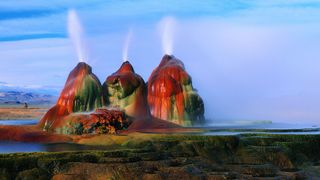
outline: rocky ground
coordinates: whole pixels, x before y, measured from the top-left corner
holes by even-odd
[[[123,179],[266,179],[316,179],[320,177],[320,135],[281,135],[251,134],[235,136],[222,136],[180,135],[174,135],[133,133],[129,135],[101,135],[78,139],[78,143],[84,144],[103,145],[110,150],[102,151],[63,152],[51,153],[21,153],[5,155],[0,155],[0,179]]]

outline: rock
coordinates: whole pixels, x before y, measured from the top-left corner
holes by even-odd
[[[100,82],[97,77],[93,74],[90,66],[84,62],[80,62],[70,73],[63,89],[57,102],[44,116],[41,120],[39,124],[42,129],[48,130],[55,129],[56,126],[61,123],[60,121],[66,116],[72,113],[77,112],[91,111],[97,108],[102,106],[104,103],[102,92],[102,87]]]
[[[149,111],[147,103],[147,98],[146,85],[144,81],[140,75],[136,74],[131,64],[127,61],[125,61],[118,70],[107,78],[103,85],[103,90],[107,103],[110,107],[117,108],[124,111],[127,115],[136,119],[144,119],[149,117]]]
[[[158,66],[152,73],[148,81],[148,96],[147,98],[151,114],[153,116],[157,118],[173,122],[177,124],[188,126],[195,124],[200,123],[204,120],[204,105],[202,100],[192,85],[192,80],[190,76],[186,71],[183,62],[173,56],[165,55],[162,59],[161,63]]]

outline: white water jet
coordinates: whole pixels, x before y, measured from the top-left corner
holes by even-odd
[[[84,32],[81,23],[77,14],[75,10],[71,9],[68,12],[68,29],[69,37],[71,40],[76,50],[79,62],[87,62],[88,58],[88,56],[86,46],[84,39]]]
[[[128,55],[129,45],[131,41],[132,34],[132,30],[131,28],[127,34],[124,44],[123,51],[123,55],[122,59],[123,57],[123,62],[128,61]]]
[[[163,53],[170,55],[174,54],[173,53],[173,39],[175,27],[175,19],[172,17],[164,17],[160,23],[160,27],[162,30],[162,45]]]

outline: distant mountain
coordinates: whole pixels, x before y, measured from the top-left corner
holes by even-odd
[[[10,105],[15,104],[22,104],[24,103],[41,105],[48,104],[53,104],[56,102],[57,98],[57,96],[46,94],[36,93],[32,92],[14,91],[2,91],[2,93],[0,89],[0,104],[6,104]]]
[[[0,81],[0,92],[7,92],[11,91],[22,92],[26,92],[40,94],[45,94],[49,95],[58,96],[59,94],[60,88],[55,87],[43,86],[21,86],[15,85]]]
[[[19,86],[0,81],[0,105],[17,105],[27,103],[31,105],[50,105],[55,103],[57,99],[59,92],[59,88],[50,87],[30,86]]]

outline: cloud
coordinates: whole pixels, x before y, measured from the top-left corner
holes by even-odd
[[[43,33],[41,34],[26,34],[22,35],[10,36],[0,37],[0,41],[19,41],[23,40],[38,39],[56,38],[66,38],[66,36],[65,34],[61,34],[55,33],[57,34],[51,33]]]
[[[135,1],[107,1],[97,0],[88,2],[84,0],[78,1],[65,1],[59,0],[49,3],[45,1],[31,0],[27,2],[14,0],[16,1],[0,1],[0,37],[6,41],[13,37],[12,40],[18,39],[31,39],[36,38],[35,34],[39,34],[38,38],[43,38],[42,34],[55,35],[66,35],[66,13],[69,8],[73,8],[77,10],[82,21],[89,36],[108,32],[125,31],[131,26],[137,26],[147,24],[153,24],[158,21],[163,17],[169,15],[181,19],[213,18],[218,21],[248,24],[281,24],[310,23],[317,23],[320,16],[320,2],[312,0],[300,1],[296,0],[292,1],[285,0],[273,1],[250,1],[246,0],[226,1],[221,1],[217,0],[211,1],[194,1],[188,0],[183,2],[166,0],[158,1],[149,1],[145,0]]]
[[[0,4],[0,8],[7,11],[10,10],[21,10],[40,9],[67,9],[71,7],[76,8],[88,7],[92,7],[101,3],[103,3],[106,1],[100,0],[91,0],[90,2],[86,0],[71,0],[67,1],[63,0],[57,0],[49,2],[48,1],[36,0],[21,1],[19,0],[11,0],[9,1],[1,1]]]
[[[48,16],[52,14],[60,12],[60,10],[46,9],[47,10],[41,9],[35,9],[31,10],[14,10],[0,11],[0,21],[7,20],[17,19],[28,18],[34,18],[39,17]]]

